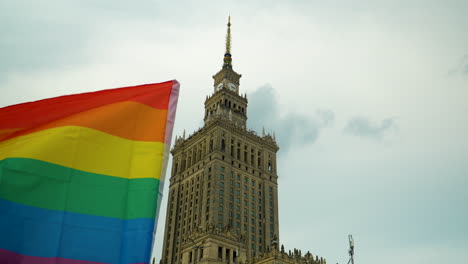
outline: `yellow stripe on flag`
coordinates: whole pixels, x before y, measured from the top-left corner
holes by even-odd
[[[159,142],[146,142],[129,140],[107,134],[103,132],[84,127],[72,126],[65,126],[40,131],[0,142],[0,160],[8,158],[27,158],[39,160],[71,168],[88,172],[130,179],[139,178],[153,178],[160,179],[162,162],[164,154],[165,143]]]

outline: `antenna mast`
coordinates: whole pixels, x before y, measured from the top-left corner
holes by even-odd
[[[349,259],[348,264],[349,264],[349,263],[354,264],[354,241],[352,235],[348,235],[349,245],[350,249],[349,250],[350,259]]]

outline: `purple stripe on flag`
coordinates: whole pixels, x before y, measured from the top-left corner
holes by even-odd
[[[4,249],[0,249],[0,263],[5,264],[104,264],[101,262],[88,261],[68,259],[55,257],[40,257],[23,255]]]

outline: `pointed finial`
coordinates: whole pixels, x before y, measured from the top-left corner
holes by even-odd
[[[231,25],[230,18],[230,14],[228,17],[228,22],[227,26],[228,26],[227,30],[226,41],[226,48],[224,58],[224,64],[227,65],[231,65],[231,31],[230,29]]]

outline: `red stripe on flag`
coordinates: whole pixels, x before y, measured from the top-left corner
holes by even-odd
[[[42,124],[84,111],[108,104],[125,101],[133,101],[141,103],[157,109],[168,109],[168,105],[173,85],[178,85],[178,81],[172,81],[155,84],[149,84],[130,87],[119,88],[80,94],[63,96],[26,103],[0,108],[0,129],[14,129],[18,128],[25,129]]]

